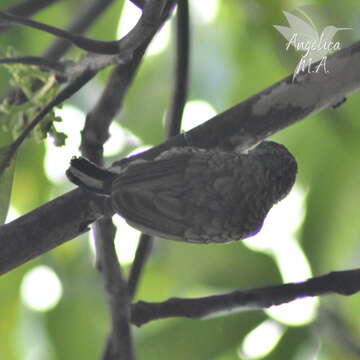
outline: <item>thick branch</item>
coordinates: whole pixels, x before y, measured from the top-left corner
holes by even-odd
[[[98,196],[80,189],[76,189],[49,202],[29,213],[11,222],[0,227],[0,273],[4,273],[43,253],[48,251],[80,235],[89,230],[88,225],[100,218],[105,214],[110,212],[104,197]]]
[[[298,78],[298,82],[292,83],[290,77],[285,79],[269,88],[213,118],[204,124],[193,129],[186,134],[179,135],[151,149],[132,158],[141,158],[152,159],[165,150],[175,146],[196,146],[204,148],[210,148],[218,146],[229,149],[237,147],[244,149],[288,126],[308,116],[331,106],[341,98],[353,93],[360,88],[360,41],[340,51],[328,58],[328,69],[330,73],[325,75],[317,74],[307,74]],[[36,256],[49,250],[50,248],[37,243],[35,232],[25,232],[20,235],[16,231],[19,222],[12,222],[6,226],[6,232],[3,225],[0,229],[0,254],[4,254],[7,245],[6,234],[10,231],[19,236],[14,236],[11,240],[13,249],[22,248],[24,243],[28,244],[27,250],[31,253],[13,251],[14,262],[10,257],[0,262],[0,273],[6,272]],[[31,213],[22,217],[17,221],[21,222],[25,218],[32,222],[31,226],[34,230],[40,221],[38,217],[32,217]],[[49,227],[47,235],[47,241],[52,242],[51,248],[56,246],[56,234]],[[84,213],[79,212],[78,219],[82,217]],[[76,207],[77,198],[72,199]],[[89,209],[84,208],[82,212],[86,213]],[[95,219],[88,218],[89,223]],[[68,200],[70,205],[72,196]],[[41,211],[42,207],[34,211]],[[60,240],[58,244],[67,240]],[[74,224],[77,219],[72,219]]]
[[[360,291],[360,269],[346,271],[332,272],[326,275],[313,278],[301,283],[292,283],[243,291],[235,291],[227,294],[191,299],[186,299],[174,298],[161,303],[149,303],[140,301],[132,306],[132,323],[138,326],[142,325],[153,320],[172,317],[184,317],[194,319],[204,318],[219,313],[251,310],[268,308],[272,306],[287,303],[304,297],[325,295],[329,294],[350,295]]]
[[[229,150],[236,148],[240,149],[246,149],[281,130],[309,116],[317,113],[326,108],[330,108],[338,103],[345,97],[360,89],[360,41],[352,45],[339,51],[328,57],[327,64],[328,74],[318,73],[308,73],[298,76],[296,81],[292,84],[292,75],[288,77],[209,120],[205,123],[196,127],[188,132],[174,137],[163,143],[148,150],[139,156],[145,159],[152,159],[165,150],[175,146],[193,146],[206,149],[217,147]]]

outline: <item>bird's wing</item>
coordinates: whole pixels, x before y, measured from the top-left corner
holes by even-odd
[[[153,187],[157,184],[162,187],[166,186],[163,179],[175,175],[179,177],[183,174],[184,170],[187,165],[189,159],[189,155],[183,154],[170,159],[147,161],[134,162],[129,165],[122,174],[115,178],[113,185],[114,190],[131,186],[146,188]]]
[[[112,203],[116,211],[120,213],[131,225],[151,235],[155,235],[176,240],[183,240],[183,235],[186,228],[184,221],[184,204],[183,200],[184,178],[184,173],[190,156],[184,154],[171,159],[158,160],[154,161],[134,163],[119,176],[113,183],[113,191],[111,195]]]

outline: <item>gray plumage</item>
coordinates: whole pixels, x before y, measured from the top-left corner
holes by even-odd
[[[110,198],[113,208],[133,226],[149,234],[175,240],[199,243],[222,243],[239,240],[257,233],[261,228],[265,217],[272,206],[288,194],[295,181],[297,169],[296,161],[284,146],[274,142],[266,141],[247,153],[241,154],[219,150],[206,150],[189,147],[174,148],[164,152],[152,161],[142,160],[131,162],[113,182]]]

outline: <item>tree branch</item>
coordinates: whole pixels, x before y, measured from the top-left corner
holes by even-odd
[[[217,115],[203,124],[194,128],[186,133],[178,135],[161,144],[150,149],[136,156],[135,158],[152,159],[171,147],[182,146],[192,146],[207,149],[218,147],[227,150],[245,150],[279,131],[307,117],[327,108],[331,108],[345,97],[360,89],[360,41],[329,56],[327,60],[327,66],[328,74],[318,73],[308,73],[297,76],[296,82],[292,82],[292,75],[284,79],[255,95],[227,110]]]
[[[153,246],[153,237],[149,235],[142,233],[140,236],[139,244],[136,251],[135,258],[132,264],[131,270],[128,283],[129,293],[130,298],[133,298],[135,295],[139,281],[143,272],[145,265],[151,253]]]
[[[40,11],[45,8],[59,1],[60,0],[26,0],[24,1],[19,3],[11,6],[4,11],[15,15],[17,15],[27,17],[29,17]],[[3,25],[0,21],[0,32],[8,30],[12,27],[8,25]]]
[[[95,0],[77,16],[68,27],[68,32],[77,33],[82,33],[96,20],[98,20],[101,15],[114,0]],[[49,61],[48,65],[52,65],[52,70],[55,71],[57,67],[60,76],[64,78],[67,76],[66,71],[69,66],[66,66],[57,60],[63,56],[72,45],[67,41],[62,39],[56,39],[52,45],[46,50],[42,58],[41,62]],[[8,90],[8,98],[16,98],[15,104],[19,105],[27,101],[26,95],[22,94],[21,89],[12,88]],[[36,91],[41,85],[41,81],[34,81],[33,87]],[[18,13],[9,8],[8,12],[17,14],[18,15],[25,15],[27,14]],[[31,0],[27,0],[24,4],[29,5],[34,1]],[[36,2],[44,2],[44,0],[33,0]],[[10,103],[14,103],[14,101],[10,99]],[[36,63],[33,65],[41,65]],[[49,2],[52,0],[45,0]]]
[[[171,104],[166,122],[167,128],[167,139],[180,133],[182,115],[187,96],[187,91],[189,63],[189,12],[187,0],[178,1],[177,26],[177,47],[175,73],[175,81]],[[132,299],[135,295],[139,281],[143,272],[146,263],[150,256],[153,246],[153,237],[146,234],[141,234],[139,244],[137,248],[134,261],[130,272],[129,281],[129,293]]]
[[[192,146],[203,148],[221,147],[227,149],[244,149],[312,114],[316,113],[337,103],[339,98],[342,98],[354,92],[360,88],[360,41],[328,57],[328,69],[330,73],[325,75],[312,73],[299,76],[295,83],[291,83],[291,76],[211,119],[204,124],[193,129],[187,133],[173,137],[165,142],[131,158],[131,160],[142,158],[147,159],[152,159],[165,150],[175,146],[189,146],[191,141]],[[31,222],[32,229],[36,229],[40,220],[29,213],[15,221],[4,226],[0,227],[0,254],[6,253],[6,248],[9,243],[5,240],[10,230],[14,235],[11,240],[11,246],[15,249],[24,249],[18,253],[14,251],[8,259],[4,258],[0,265],[0,273],[6,272],[36,256],[48,251],[49,247],[36,241],[37,236],[34,230],[18,234],[16,230],[19,224],[26,219]],[[58,238],[55,230],[48,228],[47,241],[53,242],[51,248],[55,247]],[[76,223],[78,217],[78,226],[82,224],[85,214],[91,209],[84,209],[71,222]],[[65,193],[64,197],[68,197],[69,208],[72,200],[77,205],[77,198]],[[95,221],[94,217],[87,217],[88,223]],[[44,205],[33,212],[42,212]],[[58,245],[72,238],[68,237],[67,240],[59,240]],[[23,248],[25,242],[28,246]],[[74,231],[73,237],[77,236]]]
[[[0,11],[0,19],[11,24],[27,26],[51,34],[68,41],[79,48],[89,52],[105,55],[123,55],[123,58],[128,59],[132,57],[135,50],[137,49],[150,38],[152,38],[170,14],[176,0],[152,0],[147,2],[142,14],[138,22],[132,30],[122,39],[118,41],[103,41],[95,40],[78,35],[68,31],[64,30],[19,16]]]
[[[17,64],[32,65],[52,71],[59,74],[59,75],[63,75],[66,69],[65,65],[60,62],[47,59],[43,57],[31,56],[22,56],[24,57],[4,58],[0,58],[0,64]]]
[[[114,243],[115,228],[110,217],[106,217],[95,222],[95,235],[97,259],[97,263],[103,276],[110,309],[112,322],[112,329],[108,339],[103,357],[104,360],[120,359],[125,360],[130,360],[134,359],[134,354],[129,322],[130,306],[127,283],[121,273],[120,265],[117,259]],[[108,131],[111,122],[122,107],[123,100],[139,66],[140,62],[145,50],[144,46],[131,63],[117,66],[113,71],[106,87],[100,99],[91,112],[87,116],[82,136],[81,148],[83,155],[98,164],[103,164],[103,146],[109,136]]]
[[[134,5],[141,9],[143,9],[146,4],[146,0],[130,0]]]
[[[113,54],[117,54],[119,50],[118,47],[118,41],[102,41],[90,39],[52,26],[35,21],[31,20],[27,18],[0,11],[0,19],[11,24],[16,25],[21,25],[30,27],[56,36],[66,40],[70,42],[74,45],[86,51],[102,54],[112,55]]]
[[[146,48],[149,42],[147,42],[136,52],[134,58],[130,63],[117,65],[110,76],[110,79],[100,99],[94,108],[87,116],[83,133],[82,138],[81,150],[83,151],[83,155],[99,165],[103,164],[102,163],[103,146],[109,136],[108,129],[111,122],[118,113],[122,107],[124,98],[137,71]]]
[[[134,359],[134,354],[129,322],[130,316],[130,300],[127,283],[121,273],[120,265],[117,259],[114,243],[115,228],[110,217],[106,217],[95,222],[95,236],[97,259],[100,271],[102,272],[110,308],[112,323],[112,330],[107,342],[103,358],[105,360],[119,359],[128,360]],[[87,116],[82,136],[81,148],[83,155],[99,165],[103,165],[103,146],[109,136],[108,129],[116,114],[120,111],[125,96],[133,80],[150,40],[149,38],[135,53],[131,63],[116,66],[101,97],[96,105]]]
[[[96,249],[107,295],[111,313],[112,327],[112,331],[109,337],[105,352],[103,358],[105,360],[132,360],[135,358],[130,328],[130,306],[127,283],[122,275],[120,265],[118,262],[114,245],[114,240],[116,229],[112,222],[111,217],[105,217],[96,222],[95,229]]]
[[[334,311],[327,309],[322,306],[320,309],[320,318],[317,324],[321,332],[327,332],[323,335],[330,336],[336,341],[340,343],[344,348],[355,356],[355,357],[360,358],[360,345],[358,341],[354,338],[353,333],[342,317]]]
[[[94,77],[96,73],[105,67],[119,63],[123,63],[123,60],[114,56],[93,54],[87,56],[79,64],[68,64],[65,74],[65,78],[70,79],[70,84],[57,95],[55,99],[42,109],[39,113],[30,123],[23,132],[10,146],[6,156],[0,165],[0,174],[3,172],[22,143],[34,128],[52,108],[60,103],[69,97]],[[146,47],[171,12],[175,0],[153,0],[148,3],[144,10],[143,14],[135,27],[120,41],[119,46],[123,44],[122,50],[124,50],[127,61],[131,61],[132,57],[136,57],[137,52],[141,53]],[[11,19],[18,21],[23,24],[30,24],[34,25],[35,23],[27,19],[18,17],[0,12],[0,18]],[[46,25],[36,23],[36,26],[43,28],[51,28]],[[64,31],[57,29],[54,33],[60,35]]]
[[[107,203],[106,198],[84,191],[80,189],[76,189],[53,200],[47,203],[27,214],[11,222],[0,227],[0,274],[4,273],[64,243],[81,235],[89,230],[88,226],[96,220],[100,218],[105,214],[111,215],[111,210]]]
[[[86,8],[82,10],[76,18],[68,25],[67,30],[68,32],[73,33],[80,34],[85,32],[94,22],[98,20],[105,10],[112,4],[114,0],[93,0]],[[60,38],[57,38],[52,45],[48,48],[44,54],[44,57],[55,60],[60,58],[68,51],[71,46],[69,42],[64,40]]]
[[[80,76],[74,80],[68,85],[51,101],[47,104],[29,124],[23,131],[17,139],[10,145],[6,155],[0,164],[0,175],[9,165],[12,158],[15,154],[24,141],[29,135],[31,132],[50,111],[56,106],[60,104],[65,100],[72,96],[75,93],[84,85],[93,78],[93,76],[96,74],[90,71],[86,71]]]
[[[184,107],[186,102],[189,73],[189,56],[190,58],[189,49],[190,45],[189,16],[188,0],[183,0],[178,2],[176,28],[176,35],[177,39],[176,44],[176,54],[175,77],[174,89],[171,103],[167,118],[167,131],[168,137],[171,137],[180,134],[181,122]]]
[[[226,294],[190,299],[173,298],[161,303],[149,303],[140,301],[132,306],[131,320],[136,326],[140,326],[153,320],[172,317],[182,317],[194,319],[200,319],[220,313],[251,310],[268,308],[272,306],[287,303],[305,297],[310,297],[330,294],[351,295],[360,291],[360,269],[346,271],[332,272],[326,275],[316,277],[300,283],[290,283],[282,285],[261,288],[244,291],[236,291]]]

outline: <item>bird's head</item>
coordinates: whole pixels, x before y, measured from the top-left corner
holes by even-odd
[[[259,159],[265,168],[269,178],[268,180],[271,184],[273,189],[273,201],[276,202],[284,198],[290,191],[296,180],[297,168],[297,162],[291,153],[283,145],[270,141],[264,141],[253,150],[253,154]]]

